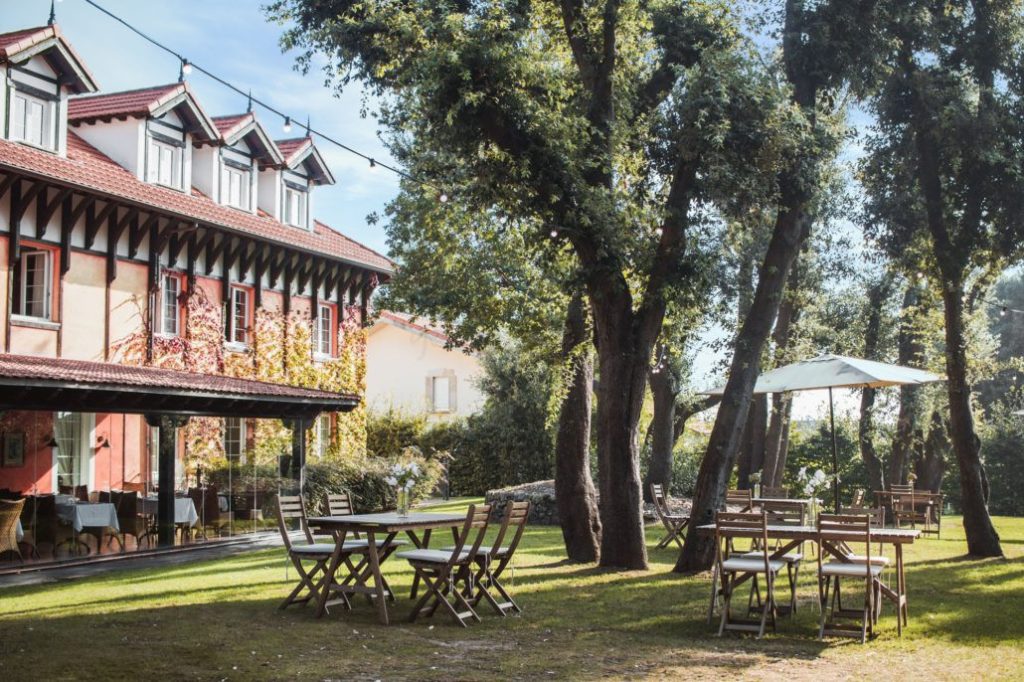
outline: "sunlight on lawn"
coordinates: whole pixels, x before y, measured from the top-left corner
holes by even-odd
[[[878,637],[866,645],[817,640],[813,560],[802,569],[798,617],[780,620],[778,632],[760,641],[732,634],[719,640],[705,620],[710,585],[708,575],[682,576],[670,573],[677,553],[670,550],[651,551],[651,571],[618,573],[564,562],[559,528],[529,528],[516,565],[506,581],[526,612],[522,617],[502,619],[482,610],[483,623],[462,631],[445,619],[405,624],[412,573],[404,562],[392,558],[384,569],[400,597],[391,610],[395,624],[388,628],[378,625],[371,605],[357,599],[353,613],[337,611],[317,622],[310,607],[278,611],[278,605],[297,577],[276,548],[218,560],[201,560],[187,566],[140,571],[118,571],[102,577],[44,586],[0,590],[0,679],[61,677],[71,671],[103,671],[112,678],[137,678],[139,659],[150,674],[228,678],[318,676],[365,679],[587,678],[641,674],[694,677],[728,675],[809,677],[856,671],[855,676],[910,674],[949,678],[977,673],[1014,676],[1024,669],[1024,654],[1017,648],[1024,635],[1018,609],[1024,584],[1024,519],[996,518],[1008,555],[1007,560],[967,561],[959,518],[948,518],[941,540],[924,539],[907,551],[911,622],[902,639],[897,638],[893,612],[888,608],[878,627]],[[431,510],[463,508],[468,501],[456,500]],[[648,535],[652,548],[661,533],[651,526]],[[54,646],[55,642],[82,642],[82,646]]]

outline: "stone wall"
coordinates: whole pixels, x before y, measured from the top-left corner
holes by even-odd
[[[528,523],[532,525],[540,525],[555,526],[559,525],[558,512],[555,499],[554,480],[546,480],[499,489],[486,491],[485,499],[486,503],[494,505],[493,518],[500,518],[504,511],[505,505],[510,501],[519,501],[528,500],[532,503]]]

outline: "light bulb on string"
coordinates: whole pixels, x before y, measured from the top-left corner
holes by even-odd
[[[1005,317],[1008,312],[1008,308],[1004,306],[1000,311],[1000,315],[1001,317]]]
[[[559,233],[557,229],[551,229],[550,234],[551,238],[557,238]]]
[[[448,196],[446,193],[442,193],[439,197],[439,201],[442,203],[447,203],[448,201]]]
[[[188,60],[189,59],[182,59],[181,70],[184,75],[190,75],[192,72],[192,66]]]
[[[375,172],[378,170],[376,162],[374,158],[370,158],[369,161],[369,165],[371,172]]]
[[[924,278],[925,276],[924,272],[920,271],[919,270],[916,274],[917,279],[920,280]]]
[[[284,121],[283,128],[284,133],[291,133],[292,127],[290,116],[286,116]]]
[[[658,238],[662,237],[663,233],[663,228],[659,227],[655,229],[655,233]]]

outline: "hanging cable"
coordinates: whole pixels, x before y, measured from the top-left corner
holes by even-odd
[[[212,80],[246,98],[250,106],[255,103],[267,111],[284,119],[284,131],[290,133],[292,117],[284,112],[259,99],[252,96],[251,91],[247,91],[191,61],[175,50],[147,34],[116,14],[105,8],[93,0],[83,0],[87,4],[120,24],[154,46],[177,58],[181,64],[182,75],[186,75],[193,70],[203,74]],[[367,161],[372,168],[381,167],[408,181],[438,193],[438,200],[442,203],[447,203],[449,196],[441,187],[433,183],[416,178],[406,171],[394,166],[387,164],[345,144],[322,132],[311,128],[307,125],[307,136],[315,136],[325,141]]]

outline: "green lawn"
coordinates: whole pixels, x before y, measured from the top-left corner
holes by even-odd
[[[483,611],[484,622],[464,631],[441,617],[411,625],[403,622],[410,602],[399,599],[394,626],[378,626],[373,608],[360,600],[351,614],[340,610],[317,622],[310,608],[276,609],[292,584],[280,550],[259,551],[221,560],[199,560],[187,566],[143,571],[120,571],[101,577],[47,586],[0,590],[0,680],[89,678],[312,679],[578,679],[642,677],[859,678],[1007,678],[1024,677],[1024,519],[996,518],[1008,557],[1004,560],[968,561],[961,556],[966,551],[958,518],[947,518],[942,539],[922,539],[907,552],[911,623],[899,640],[891,608],[879,623],[879,637],[865,645],[846,641],[817,641],[812,566],[804,570],[800,615],[794,620],[781,620],[778,633],[759,641],[734,633],[718,639],[704,619],[709,589],[708,576],[681,577],[670,572],[675,551],[651,551],[651,571],[617,573],[565,562],[558,528],[529,528],[514,574],[508,581],[526,613],[505,620]],[[393,586],[405,594],[412,577],[404,562],[392,560],[384,566]],[[651,548],[661,534],[652,526],[648,534]]]

